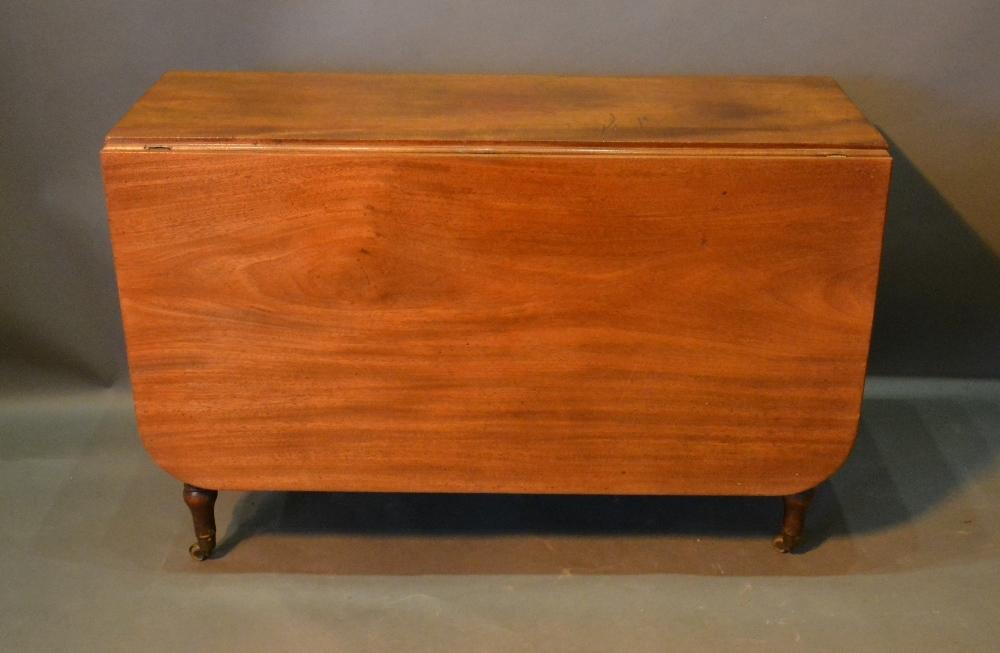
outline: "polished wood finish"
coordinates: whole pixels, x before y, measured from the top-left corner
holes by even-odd
[[[887,160],[880,158],[669,156],[648,158],[614,157],[346,155],[179,153],[107,153],[108,197],[139,426],[153,458],[181,479],[209,487],[330,490],[787,494],[817,484],[837,468],[851,448],[858,420],[880,246]]]
[[[773,538],[773,545],[780,551],[784,553],[790,552],[802,542],[804,531],[806,511],[811,503],[815,492],[814,488],[803,492],[790,495],[783,497],[784,505],[784,513],[782,531]]]
[[[839,467],[854,442],[864,377],[890,164],[881,139],[829,80],[477,78],[244,75],[168,75],[112,133],[102,157],[139,429],[154,460],[185,482],[222,489],[669,494],[791,494],[819,484]],[[618,130],[591,124],[595,116],[613,112]],[[657,118],[641,125],[629,117],[639,111]]]
[[[680,146],[744,146],[885,148],[884,140],[829,77],[598,77],[326,74],[318,73],[222,73],[170,72],[151,89],[108,135],[109,144],[171,145],[181,143],[258,145],[281,143],[419,143],[496,144],[506,146],[525,144]]]
[[[200,488],[186,483],[183,488],[183,498],[192,515],[196,541],[189,549],[190,555],[195,559],[201,561],[210,557],[216,547],[216,527],[214,509],[218,491]]]

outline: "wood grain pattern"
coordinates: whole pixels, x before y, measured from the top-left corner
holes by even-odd
[[[640,156],[284,151],[278,148],[246,152],[119,151],[109,146],[103,155],[112,233],[140,432],[153,459],[184,482],[217,489],[274,489],[576,493],[789,494],[814,486],[840,466],[855,438],[867,355],[890,161],[881,150],[862,157],[762,150],[759,156],[730,156],[718,151]],[[150,112],[171,102],[155,93],[112,134],[140,138],[164,127]],[[168,112],[177,137],[209,134],[215,119],[193,120],[195,103],[179,103]],[[316,137],[310,122],[297,132],[278,119],[255,133]],[[221,115],[221,138],[245,137],[244,124]],[[873,144],[839,122],[837,144]],[[444,137],[443,127],[418,122],[409,133]],[[578,125],[552,137],[582,139],[591,132]],[[182,76],[168,79],[173,88],[196,82]],[[524,125],[505,136],[537,135]],[[478,136],[492,134],[488,119]]]
[[[166,74],[108,135],[108,145],[200,143],[261,144],[288,143],[432,143],[521,145],[542,143],[598,146],[631,144],[652,147],[702,146],[815,147],[885,149],[885,142],[830,77],[583,77],[432,75],[364,75],[313,73],[216,73],[174,72]]]

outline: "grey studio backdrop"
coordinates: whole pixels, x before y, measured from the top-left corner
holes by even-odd
[[[167,2],[135,1],[84,3],[53,1],[6,3],[0,11],[0,336],[2,395],[128,383],[98,156],[104,134],[145,90],[167,69],[306,70],[627,75],[690,74],[824,74],[833,76],[891,142],[896,158],[870,367],[873,375],[988,377],[1000,370],[1000,223],[997,219],[1000,190],[1000,4],[994,0],[847,2],[788,1],[486,2],[427,1],[277,2]]]

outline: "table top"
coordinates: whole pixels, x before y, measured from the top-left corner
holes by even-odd
[[[513,147],[549,149],[584,148],[666,148],[703,147],[885,150],[886,143],[831,77],[596,77],[497,75],[427,75],[253,72],[167,72],[107,135],[106,149],[165,147],[339,147],[432,146],[447,149]]]

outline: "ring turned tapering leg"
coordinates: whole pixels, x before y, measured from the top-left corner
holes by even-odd
[[[214,509],[218,491],[205,489],[186,484],[183,490],[183,498],[191,512],[197,541],[189,547],[189,552],[194,559],[202,561],[208,558],[214,550],[216,543],[216,529]]]
[[[784,496],[784,514],[782,531],[772,539],[774,546],[783,553],[791,552],[802,540],[806,510],[811,502],[815,489],[800,493]]]

